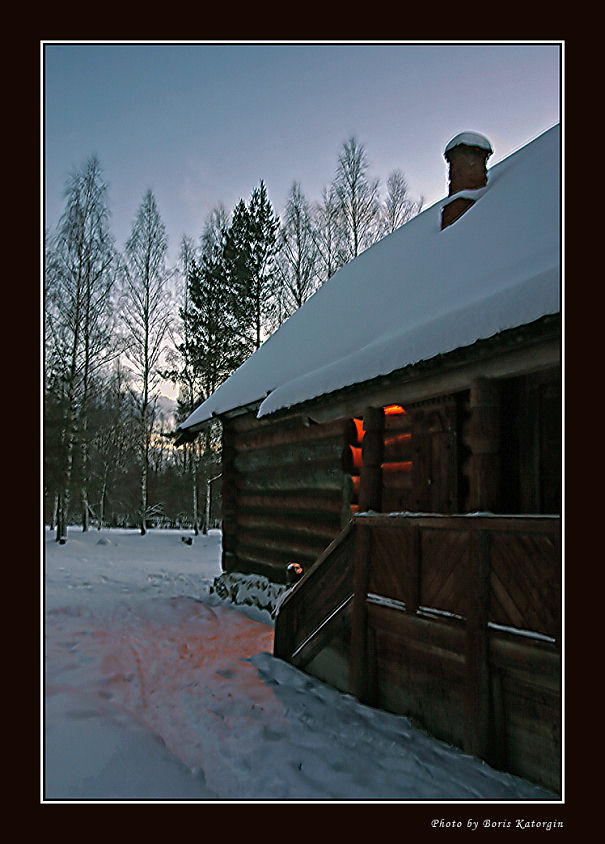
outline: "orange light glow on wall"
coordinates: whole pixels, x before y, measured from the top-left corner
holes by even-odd
[[[353,467],[360,469],[362,466],[362,449],[360,448],[350,446],[353,457]]]
[[[403,443],[411,440],[412,436],[410,433],[405,433],[387,437],[384,439],[385,447]]]
[[[395,404],[384,407],[384,412],[385,416],[394,415],[405,414],[406,412],[402,406]]]
[[[402,462],[385,463],[381,464],[382,472],[391,473],[399,472],[403,473],[407,472],[411,472],[412,468],[412,461],[404,461]]]
[[[354,421],[357,433],[357,438],[358,442],[361,442],[364,436],[363,421],[361,418],[354,418],[353,422]]]

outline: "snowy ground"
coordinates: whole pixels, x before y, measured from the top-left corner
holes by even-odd
[[[44,623],[43,800],[316,801],[361,800],[557,801],[556,797],[520,779],[493,770],[481,762],[418,732],[405,718],[374,710],[271,657],[273,628],[268,612],[234,607],[208,591],[220,569],[220,532],[197,537],[191,547],[181,542],[182,531],[155,530],[142,537],[135,530],[81,531],[72,527],[68,544],[60,546],[49,531],[45,531]]]

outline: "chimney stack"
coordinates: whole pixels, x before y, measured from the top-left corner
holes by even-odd
[[[487,138],[480,134],[473,132],[463,132],[452,139],[445,148],[444,155],[449,165],[449,189],[448,196],[453,196],[462,192],[479,190],[487,185],[487,174],[486,163],[493,150]],[[441,230],[454,223],[476,201],[468,196],[457,196],[457,197],[443,206],[442,213]]]

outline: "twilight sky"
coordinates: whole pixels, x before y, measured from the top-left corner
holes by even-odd
[[[556,42],[484,43],[219,43],[43,42],[44,193],[47,229],[53,230],[63,209],[63,190],[67,174],[94,153],[99,159],[109,186],[112,228],[122,249],[145,192],[152,188],[169,236],[169,262],[176,262],[183,233],[198,239],[209,211],[222,201],[228,212],[263,179],[276,214],[282,213],[292,181],[299,181],[309,201],[320,200],[322,190],[333,178],[341,145],[352,133],[365,146],[372,175],[384,181],[393,168],[404,170],[413,199],[423,194],[426,207],[447,194],[444,147],[459,131],[478,131],[488,137],[494,150],[490,166],[560,121],[561,44]]]

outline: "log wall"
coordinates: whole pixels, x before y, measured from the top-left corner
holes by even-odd
[[[284,582],[286,565],[294,560],[307,569],[337,535],[349,519],[352,486],[351,477],[343,471],[343,450],[350,436],[350,424],[341,421],[319,425],[311,423],[299,414],[277,420],[259,420],[251,413],[223,420],[223,567],[225,571],[254,572],[263,574],[276,582]]]

